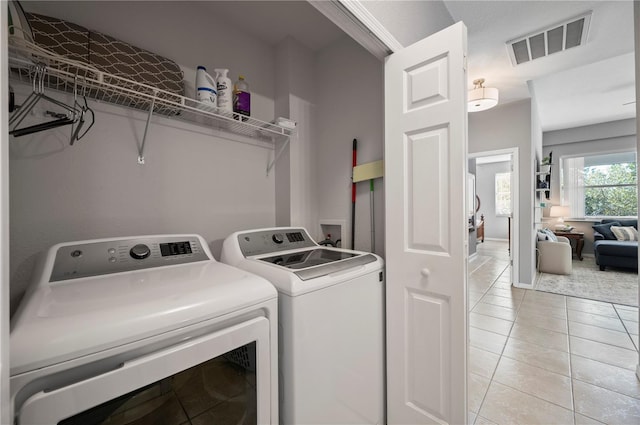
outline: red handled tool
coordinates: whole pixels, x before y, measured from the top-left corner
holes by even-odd
[[[356,250],[355,249],[355,228],[356,206],[356,183],[353,179],[353,169],[357,164],[357,139],[353,139],[352,164],[352,212],[351,235],[352,249]]]

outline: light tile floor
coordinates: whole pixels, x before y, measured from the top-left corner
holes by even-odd
[[[469,274],[469,395],[470,423],[481,424],[629,424],[640,425],[640,382],[635,373],[638,362],[638,308],[510,287],[509,279],[508,256],[505,244],[486,241],[479,245],[478,257],[470,261]]]

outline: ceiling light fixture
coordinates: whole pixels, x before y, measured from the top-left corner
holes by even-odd
[[[468,112],[477,112],[489,109],[497,105],[499,98],[499,93],[497,88],[485,88],[483,85],[485,81],[484,78],[480,78],[473,81],[474,87],[473,89],[469,91],[468,98]]]

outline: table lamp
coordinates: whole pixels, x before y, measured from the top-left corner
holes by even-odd
[[[569,226],[564,223],[564,217],[570,216],[570,211],[569,206],[562,206],[558,205],[556,206],[552,206],[549,213],[550,217],[557,217],[558,219],[557,223],[555,226],[555,230],[568,230]]]

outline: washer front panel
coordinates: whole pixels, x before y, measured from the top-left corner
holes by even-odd
[[[50,278],[50,282],[138,270],[170,265],[190,263],[200,261],[210,260],[196,236],[186,236],[168,237],[155,237],[113,240],[62,246],[57,250],[54,266]]]

